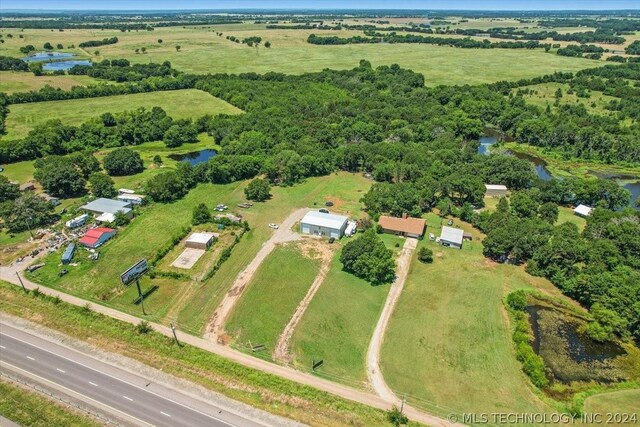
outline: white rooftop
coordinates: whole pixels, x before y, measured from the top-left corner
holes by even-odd
[[[487,190],[502,190],[506,191],[509,189],[504,185],[499,185],[489,184],[485,184],[486,191]]]
[[[107,212],[105,212],[95,218],[97,220],[95,221],[101,222],[110,223],[115,221],[115,215],[111,213]]]
[[[588,216],[592,213],[593,208],[583,204],[581,204],[574,208],[574,213],[584,216]]]
[[[84,205],[79,209],[89,210],[89,211],[114,214],[121,210],[124,214],[128,214],[131,210],[129,202],[125,202],[118,200],[109,199],[105,198],[99,198]]]
[[[302,218],[301,223],[308,224],[320,227],[323,227],[335,229],[341,229],[347,220],[348,222],[348,217],[340,215],[330,214],[324,213],[317,211],[310,211]]]
[[[458,244],[462,244],[463,240],[464,231],[462,229],[452,228],[454,227],[443,226],[442,229],[440,239],[449,242],[457,243]]]
[[[191,234],[187,240],[187,242],[192,242],[197,243],[208,244],[216,235],[213,233],[200,232],[196,232],[192,234]]]

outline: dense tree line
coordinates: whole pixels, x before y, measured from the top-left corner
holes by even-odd
[[[556,31],[544,31],[530,32],[513,27],[499,27],[486,30],[474,29],[459,29],[451,30],[452,33],[471,36],[488,35],[493,38],[506,38],[518,40],[543,40],[550,38],[556,41],[575,41],[581,43],[596,43],[621,44],[625,42],[625,38],[618,35],[610,29],[598,29],[594,31],[590,31],[571,33],[559,33]]]
[[[625,53],[629,54],[630,55],[640,55],[640,40],[636,40],[629,45],[625,48]]]
[[[101,46],[106,45],[115,44],[119,41],[117,37],[112,37],[110,38],[105,38],[101,40],[93,40],[82,42],[78,45],[80,48],[93,47]]]
[[[28,64],[24,61],[20,59],[11,57],[4,56],[0,56],[0,71],[29,71]]]

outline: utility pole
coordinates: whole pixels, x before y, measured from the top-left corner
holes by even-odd
[[[406,400],[406,396],[404,396],[401,402],[401,405],[400,412],[402,415],[404,407]]]
[[[24,291],[24,292],[28,294],[28,291],[25,286],[18,272],[16,270],[16,276],[17,276],[20,283]]]
[[[144,306],[144,299],[141,290],[139,279],[136,279],[136,283],[138,292],[139,294],[140,302],[142,309],[143,315],[147,315],[146,314]]]
[[[172,330],[174,338],[175,338],[176,344],[180,347],[181,345],[177,337],[176,330],[176,329],[173,323],[170,323],[170,326]]]

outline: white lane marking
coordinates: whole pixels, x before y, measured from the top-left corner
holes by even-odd
[[[101,402],[83,394],[79,392],[75,391],[43,377],[37,375],[4,361],[0,360],[0,365],[4,364],[11,367],[12,369],[17,370],[23,372],[28,375],[32,376],[39,379],[44,382],[48,383],[53,384],[58,387],[71,393],[75,394],[96,404],[101,405],[119,413],[126,417],[128,417],[139,422],[144,425],[154,427],[153,425],[137,418],[118,409]]]
[[[65,371],[61,369],[57,368],[56,369],[57,371],[63,373],[65,373]]]
[[[6,349],[6,347],[1,345],[0,346],[1,349]]]
[[[132,401],[134,400],[132,399],[127,396],[123,395],[122,397],[127,400]]]
[[[90,381],[89,380],[89,384],[94,385],[92,386],[98,387],[98,385],[97,384]]]
[[[0,335],[4,335],[8,337],[44,352],[46,352],[55,356],[61,358],[95,372],[101,375],[104,375],[115,380],[133,387],[137,388],[162,399],[175,404],[204,416],[215,420],[229,427],[236,427],[236,425],[209,414],[203,412],[180,402],[171,399],[156,393],[147,389],[111,375],[88,366],[63,356],[20,339],[6,333],[7,332],[2,332]],[[108,366],[117,369],[122,370],[121,368],[105,363]],[[77,353],[77,351],[68,348],[66,349]],[[125,371],[126,374],[134,375]]]
[[[34,361],[35,359],[34,358],[30,356],[26,356],[27,359]]]
[[[166,417],[170,417],[172,416],[166,413],[161,411],[160,413],[163,415],[168,416]]]

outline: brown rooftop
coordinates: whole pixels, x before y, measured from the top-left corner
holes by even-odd
[[[381,216],[378,222],[381,227],[386,230],[411,234],[422,235],[425,228],[425,221],[424,219],[408,217],[404,218],[400,218],[387,216]]]

